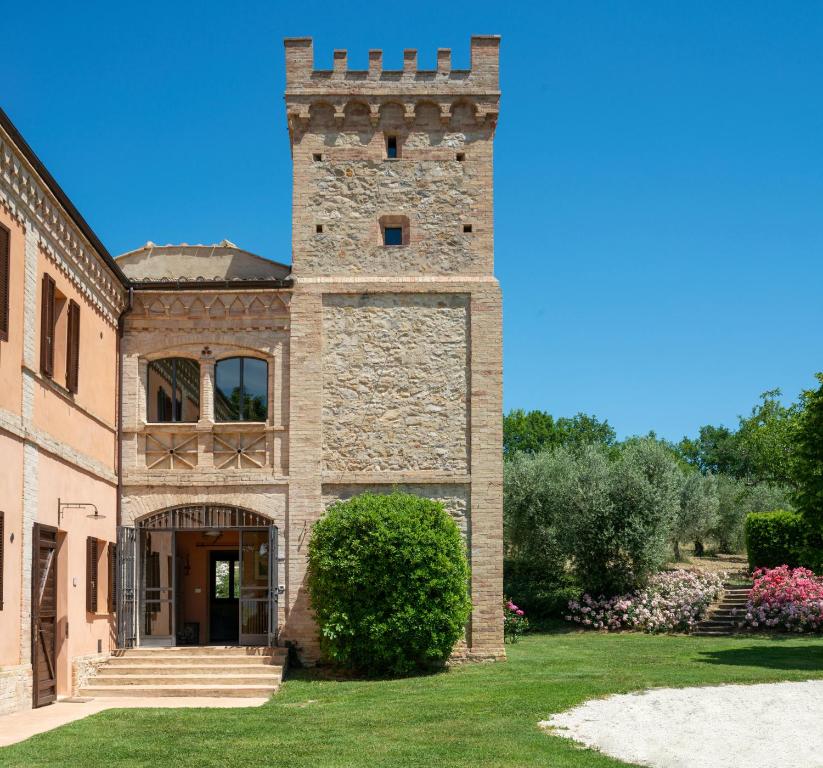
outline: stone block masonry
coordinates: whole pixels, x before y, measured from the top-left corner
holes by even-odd
[[[500,291],[493,274],[493,140],[499,108],[498,36],[473,36],[471,70],[452,70],[449,50],[438,50],[436,71],[418,70],[416,50],[405,51],[403,71],[383,71],[381,51],[370,51],[368,72],[348,71],[346,51],[335,51],[333,71],[314,71],[312,42],[309,38],[286,39],[286,105],[293,160],[293,285],[289,374],[294,386],[291,397],[289,504],[289,637],[302,647],[306,658],[316,654],[316,635],[305,595],[305,550],[311,526],[329,503],[367,489],[383,493],[396,487],[443,501],[465,535],[470,558],[473,611],[465,642],[455,652],[461,658],[489,659],[502,657],[502,373]],[[401,242],[395,246],[383,237],[386,226],[401,230]]]

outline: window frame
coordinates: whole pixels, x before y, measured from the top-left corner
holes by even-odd
[[[198,359],[181,355],[175,355],[152,359],[147,361],[145,390],[146,394],[146,423],[153,424],[197,424],[202,417],[201,391],[202,387],[202,367]],[[198,397],[198,409],[197,418],[191,421],[182,419],[183,411],[183,400],[180,401],[179,418],[175,418],[177,407],[176,391],[177,387],[177,363],[180,359],[194,363],[197,367]],[[149,419],[150,407],[150,402],[153,397],[156,401],[160,392],[153,392],[150,387],[151,366],[163,361],[172,361],[171,398],[171,419],[155,420]],[[161,410],[158,405],[156,409],[158,417]]]
[[[86,542],[86,609],[87,613],[97,614],[98,610],[99,546],[98,541],[95,537],[87,537]]]
[[[10,331],[11,261],[10,257],[11,245],[11,231],[0,223],[0,342],[8,340]]]
[[[215,424],[235,424],[239,423],[254,424],[264,424],[268,422],[270,412],[269,381],[269,360],[264,358],[251,355],[233,355],[215,361],[214,370],[213,401],[213,415]],[[252,360],[262,362],[266,367],[266,394],[265,415],[262,420],[243,419],[243,408],[245,388],[244,383],[244,376],[245,360]],[[218,369],[220,364],[233,360],[239,360],[238,384],[239,394],[239,419],[230,419],[224,420],[219,418],[216,400],[219,391],[218,380]]]

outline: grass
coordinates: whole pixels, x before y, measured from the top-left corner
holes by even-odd
[[[549,633],[528,636],[510,649],[507,663],[469,665],[435,675],[388,681],[334,681],[308,671],[296,673],[267,705],[259,708],[223,710],[111,710],[0,750],[0,766],[161,766],[234,767],[267,766],[312,768],[438,766],[498,766],[587,767],[624,765],[538,730],[538,721],[590,698],[658,686],[683,686],[823,678],[823,638],[708,637],[586,634],[558,629]]]

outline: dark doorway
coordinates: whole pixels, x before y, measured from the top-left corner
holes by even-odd
[[[38,707],[51,703],[56,700],[56,634],[57,612],[57,528],[36,524],[33,527],[32,591],[32,657],[33,679],[33,706]]]
[[[209,581],[209,642],[237,643],[239,639],[239,598],[240,586],[239,555],[237,551],[210,552]]]

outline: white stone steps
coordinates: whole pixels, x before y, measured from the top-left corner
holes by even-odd
[[[281,675],[278,671],[267,674],[243,675],[221,675],[217,676],[196,674],[165,676],[149,675],[125,675],[99,674],[92,679],[95,686],[148,685],[207,685],[212,684],[240,686],[247,685],[277,686],[281,680]]]
[[[107,663],[114,665],[157,667],[181,664],[185,665],[216,666],[230,665],[235,666],[267,666],[285,663],[285,655],[275,657],[271,656],[193,656],[178,655],[166,657],[150,657],[136,656],[112,657]]]
[[[280,648],[250,648],[234,646],[219,647],[205,646],[188,646],[175,648],[136,648],[116,651],[78,691],[79,695],[90,697],[143,696],[210,696],[233,697],[267,697],[278,690],[287,658],[287,650]]]

